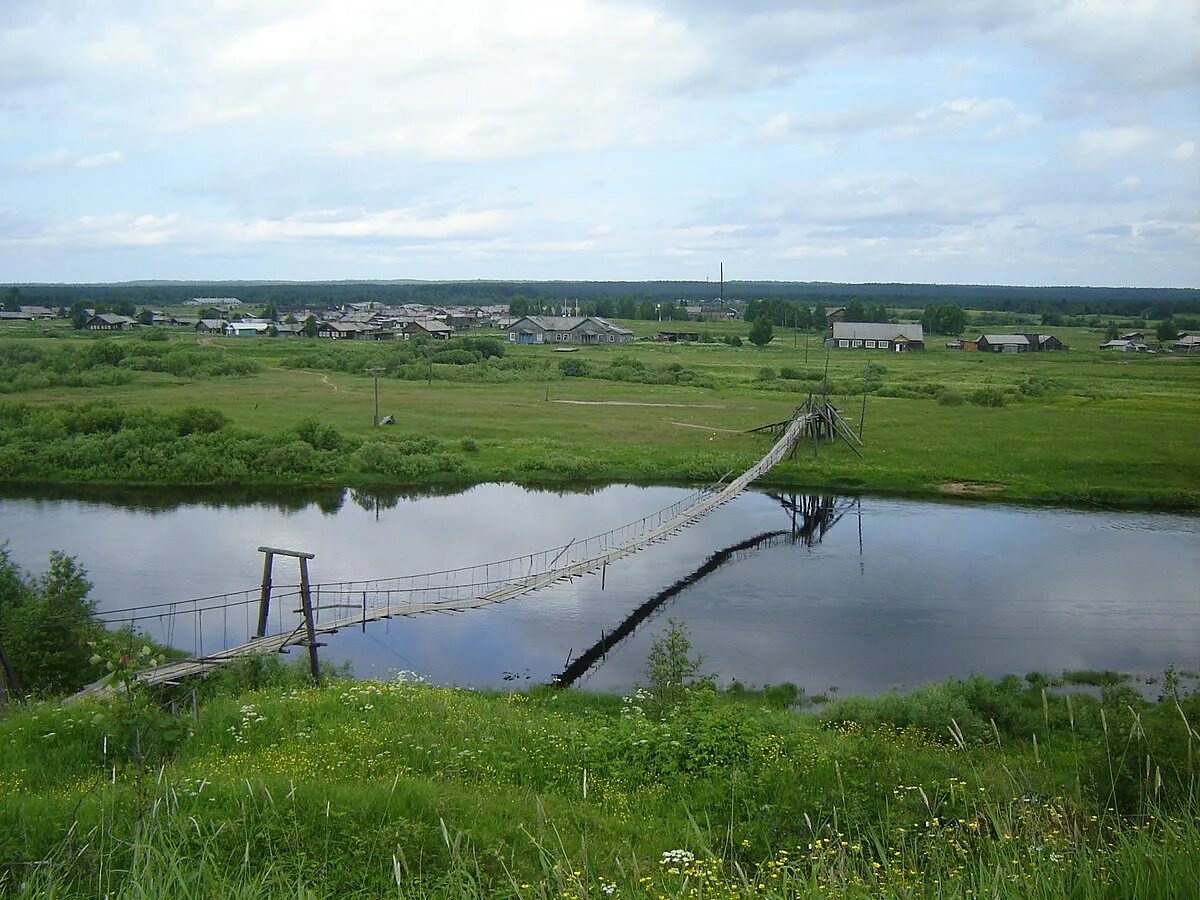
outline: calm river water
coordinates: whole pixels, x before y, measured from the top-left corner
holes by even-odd
[[[990,675],[1083,668],[1112,668],[1144,675],[1159,674],[1166,665],[1200,669],[1200,517],[875,499],[827,498],[820,528],[744,551],[668,600],[578,683],[589,690],[622,690],[638,679],[650,643],[670,616],[685,621],[709,672],[755,684],[792,681],[814,693],[828,690],[873,692],[978,672]],[[53,548],[77,556],[90,574],[101,610],[255,588],[261,575],[260,544],[311,550],[314,581],[404,575],[516,556],[623,524],[684,497],[686,489],[614,485],[586,493],[543,492],[492,483],[449,495],[379,498],[341,490],[279,498],[147,494],[0,497],[0,540],[23,569],[40,571]],[[792,532],[791,498],[752,491],[664,544],[610,566],[604,582],[591,576],[487,609],[381,622],[328,637],[325,658],[350,662],[359,676],[411,668],[438,682],[497,688],[549,680],[651,596],[697,569],[713,552],[773,531]],[[204,645],[212,650],[225,638],[243,639],[253,626],[249,613],[204,618]],[[189,651],[197,640],[192,623],[182,621],[170,636]],[[139,624],[161,639],[166,623],[152,618]],[[276,581],[295,580],[281,559]]]

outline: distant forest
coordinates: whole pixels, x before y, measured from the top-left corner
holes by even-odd
[[[376,301],[389,305],[409,303],[437,306],[507,304],[519,298],[533,305],[557,305],[576,300],[593,308],[617,308],[622,301],[716,305],[721,300],[720,287],[716,282],[674,281],[500,281],[172,282],[145,281],[107,284],[18,284],[22,303],[60,308],[81,300],[110,307],[124,300],[139,308],[173,305],[195,297],[237,297],[250,306],[274,305],[279,311],[336,306],[352,302]],[[726,302],[779,300],[810,305],[843,306],[858,298],[863,304],[912,309],[951,304],[967,308],[1029,313],[1102,314],[1158,319],[1184,312],[1200,313],[1200,288],[1036,287],[899,284],[857,284],[733,281],[724,283],[723,296]],[[0,284],[0,293],[11,286]]]

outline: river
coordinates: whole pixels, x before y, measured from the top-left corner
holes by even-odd
[[[584,689],[623,691],[639,678],[649,645],[669,616],[685,622],[707,671],[755,685],[791,681],[813,692],[875,692],[979,672],[989,675],[1070,669],[1114,669],[1151,677],[1169,666],[1200,669],[1200,516],[874,498],[793,498],[754,490],[675,537],[609,567],[603,580],[593,575],[484,610],[387,620],[329,636],[322,657],[351,664],[360,677],[411,669],[436,682],[500,689],[549,680],[651,597],[692,573],[721,548],[749,544],[670,597],[579,678]],[[452,494],[384,497],[342,490],[276,496],[232,495],[226,492],[99,492],[31,495],[10,492],[0,498],[0,540],[26,571],[40,571],[54,548],[76,556],[89,572],[100,610],[137,606],[256,587],[261,575],[260,544],[311,551],[314,581],[405,575],[520,555],[623,524],[683,498],[684,488],[613,485],[586,492],[552,492],[488,483]],[[144,618],[138,626],[189,651],[242,640],[254,626],[248,606],[196,622]],[[276,581],[295,580],[286,560],[278,559]]]

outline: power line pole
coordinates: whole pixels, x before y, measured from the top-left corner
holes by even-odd
[[[374,410],[373,425],[377,427],[380,423],[379,408],[379,373],[384,370],[379,367],[365,369],[374,376]]]

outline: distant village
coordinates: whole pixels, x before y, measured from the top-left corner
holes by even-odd
[[[270,318],[243,312],[246,304],[234,297],[197,297],[182,304],[196,310],[195,316],[146,309],[136,317],[84,308],[80,327],[90,331],[127,331],[150,326],[189,328],[198,334],[214,336],[376,341],[405,340],[418,336],[440,341],[465,332],[500,331],[508,343],[527,345],[603,345],[627,343],[635,338],[632,330],[601,316],[585,315],[565,304],[560,315],[511,316],[507,305],[437,307],[413,304],[389,306],[373,301],[347,304],[337,309],[303,309]],[[846,309],[839,307],[826,311],[827,336],[823,342],[827,348],[912,352],[926,349],[924,327],[921,323],[846,322]],[[976,338],[947,340],[945,349],[996,353],[1061,352],[1070,349],[1053,333],[981,333]],[[703,333],[677,325],[684,312],[688,322],[734,321],[742,317],[739,307],[686,305],[681,302],[670,318],[670,327],[645,339],[664,342],[700,342]],[[1174,341],[1148,342],[1146,332],[1123,333],[1098,345],[1101,350],[1124,353],[1173,351],[1200,354],[1200,334],[1178,333]],[[15,310],[0,311],[0,321],[44,321],[63,318],[67,311],[44,306],[24,305]]]

